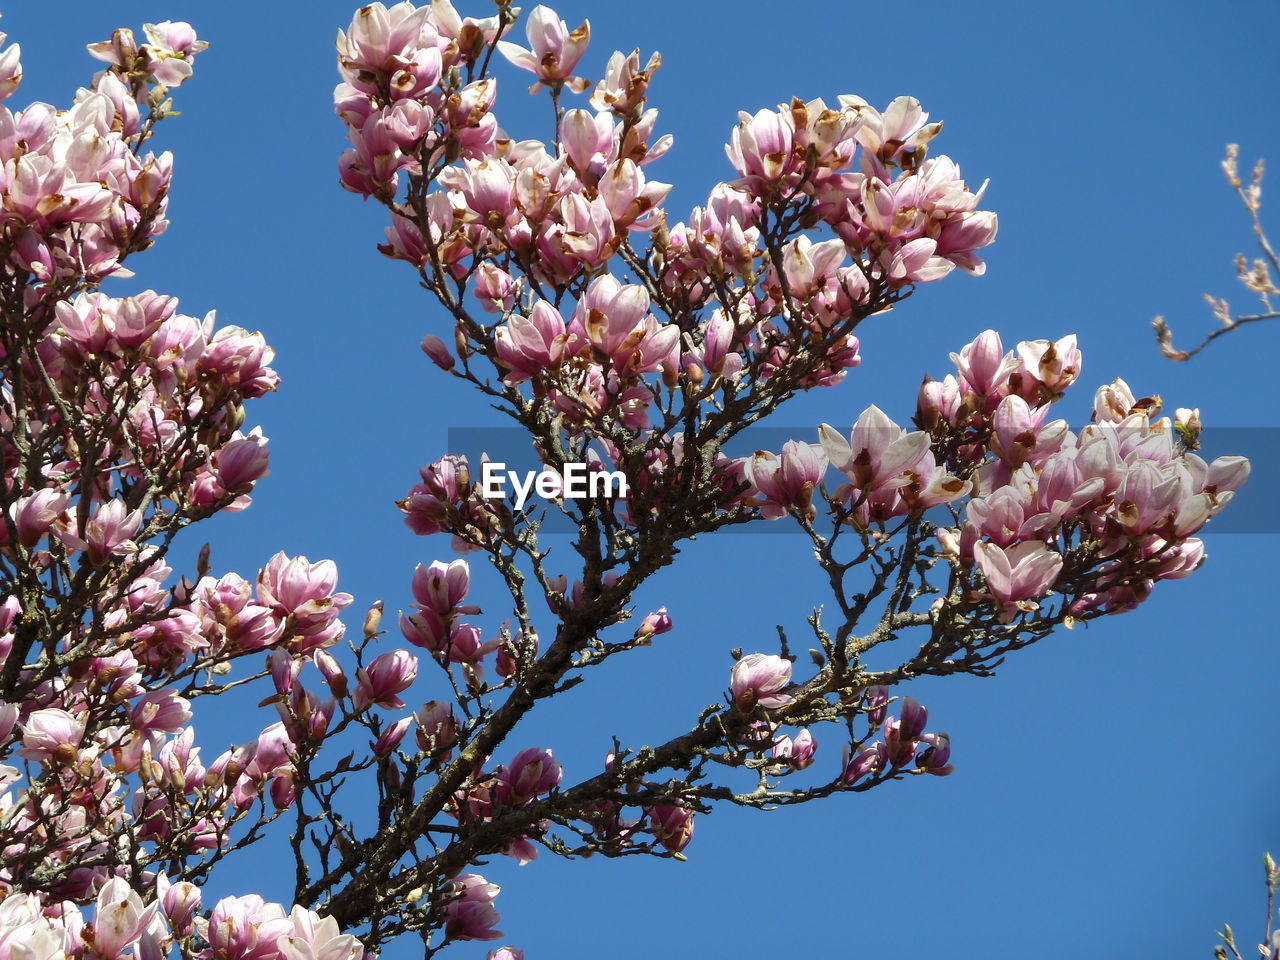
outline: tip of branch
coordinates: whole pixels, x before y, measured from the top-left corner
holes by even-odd
[[[1180,362],[1187,360],[1190,356],[1187,352],[1176,349],[1172,343],[1172,332],[1163,316],[1158,316],[1151,323],[1162,355],[1168,359]]]

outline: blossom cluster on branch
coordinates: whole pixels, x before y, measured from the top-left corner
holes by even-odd
[[[687,857],[697,819],[723,803],[764,810],[952,772],[952,740],[901,686],[919,675],[991,674],[1008,654],[1073,624],[1134,609],[1159,582],[1189,575],[1205,557],[1198,533],[1247,478],[1246,460],[1197,456],[1198,414],[1160,417],[1161,403],[1115,380],[1097,391],[1091,423],[1074,429],[1049,411],[1081,375],[1075,337],[1005,345],[989,330],[952,355],[957,373],[924,383],[910,428],[875,407],[769,452],[730,457],[729,444],[799,394],[839,383],[862,361],[856,329],[956,270],[980,276],[997,221],[949,157],[930,154],[941,127],[909,96],[879,109],[851,94],[741,114],[726,138],[731,175],[680,221],[663,208],[671,187],[651,174],[672,145],[647,97],[662,58],[613,52],[598,84],[584,78],[590,35],[541,5],[528,14],[524,46],[510,38],[519,12],[503,0],[490,18],[463,17],[448,0],[363,6],[339,37],[336,110],[352,144],[338,161],[341,186],[388,209],[384,255],[407,264],[447,316],[421,343],[431,363],[511,417],[549,470],[579,463],[626,477],[626,492],[521,504],[485,495],[478,465],[450,452],[424,466],[398,508],[415,534],[448,534],[456,558],[420,564],[400,585],[399,646],[383,632],[381,601],[348,636],[335,564],[277,553],[254,578],[212,574],[207,550],[192,577],[173,578],[165,557],[179,529],[220,512],[242,509],[269,465],[266,438],[245,426],[245,403],[275,389],[272,352],[259,334],[185,316],[159,293],[109,299],[97,287],[162,229],[171,160],[141,152],[203,45],[186,23],[149,26],[141,47],[126,30],[90,50],[109,65],[68,111],[39,104],[0,118],[8,127],[0,278],[4,524],[0,536],[0,881],[0,957],[358,958],[402,937],[417,937],[426,957],[455,942],[499,940],[498,886],[476,871],[493,856]],[[694,538],[778,519],[798,525],[833,599],[808,615],[807,657],[784,628],[734,649],[724,675],[705,677],[708,705],[680,735],[647,747],[607,741],[598,770],[565,770],[552,748],[525,740],[521,722],[543,702],[591,679],[594,666],[680,636],[669,610],[637,607],[634,595]],[[293,857],[291,909],[248,892],[205,907],[199,889],[216,865],[276,833]],[[192,721],[201,700],[244,687],[264,692],[262,733],[205,763]],[[517,139],[498,123],[496,65],[531,73],[551,123],[549,140]],[[471,563],[493,565],[507,591],[490,619],[471,596]],[[555,513],[569,519],[572,543],[552,559],[539,527]],[[0,53],[0,73],[18,74],[17,56]]]

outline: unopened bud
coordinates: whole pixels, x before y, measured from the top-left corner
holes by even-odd
[[[440,368],[447,371],[454,367],[455,361],[442,340],[434,335],[425,334],[421,344],[422,351]]]
[[[382,616],[383,606],[383,601],[378,600],[371,605],[364,620],[363,627],[363,633],[366,638],[371,639],[377,634]]]

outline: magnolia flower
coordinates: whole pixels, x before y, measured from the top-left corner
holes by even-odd
[[[445,896],[449,899],[443,909],[446,920],[445,932],[448,939],[467,940],[493,940],[502,936],[502,932],[493,928],[500,918],[493,904],[500,890],[500,886],[488,882],[481,876],[474,874],[462,874],[445,887]]]
[[[730,686],[734,704],[745,713],[750,713],[757,705],[772,710],[791,702],[792,696],[779,692],[791,683],[792,663],[776,655],[753,653],[740,658],[732,669]]]
[[[759,451],[742,462],[747,476],[753,487],[766,499],[760,511],[766,519],[777,519],[786,515],[790,507],[812,514],[811,505],[813,491],[821,481],[827,467],[827,453],[821,445],[788,440],[780,455]]]
[[[794,738],[785,735],[775,740],[771,752],[774,759],[787,763],[795,770],[803,770],[811,764],[817,747],[817,741],[808,729],[804,728],[799,731]]]
[[[1082,364],[1082,355],[1076,344],[1076,335],[1068,335],[1055,342],[1046,340],[1025,341],[1018,344],[1017,350],[1023,362],[1024,369],[1051,394],[1056,395],[1066,390],[1079,376]]]
[[[680,853],[690,842],[694,828],[694,812],[678,804],[657,806],[651,809],[649,818],[650,830],[662,846],[672,853]]]
[[[358,684],[354,698],[354,705],[357,710],[364,710],[370,705],[391,709],[403,709],[405,705],[398,695],[411,686],[416,678],[418,662],[417,657],[404,650],[396,650],[378,656],[365,667],[357,671]]]
[[[1042,541],[1016,543],[1006,549],[991,543],[977,543],[974,548],[975,557],[982,571],[991,594],[1003,607],[1001,622],[1010,622],[1019,610],[1034,610],[1038,606],[1031,601],[1046,594],[1055,582],[1063,564],[1062,556],[1048,548]]]
[[[661,55],[655,51],[642,71],[639,66],[639,49],[626,56],[620,51],[614,51],[607,64],[604,77],[597,85],[590,99],[591,106],[598,111],[611,111],[617,116],[626,118],[643,103],[649,82],[661,63]]]
[[[44,708],[31,712],[21,726],[23,749],[18,752],[27,759],[39,761],[53,757],[62,762],[69,762],[74,758],[85,732],[84,721],[61,708]]]
[[[555,760],[552,751],[539,748],[526,748],[515,755],[510,763],[498,771],[495,795],[498,801],[507,806],[521,806],[549,791],[560,783],[563,769]]]
[[[497,329],[494,335],[498,361],[508,370],[503,379],[510,384],[520,383],[539,375],[553,374],[563,355],[568,337],[565,324],[560,314],[549,302],[539,300],[534,306],[527,317],[519,313],[512,313],[507,323]]]
[[[240,897],[227,897],[217,902],[208,920],[201,924],[204,934],[215,956],[222,960],[265,960],[277,954],[277,941],[294,933],[294,927],[279,904],[265,902],[258,894]]]
[[[321,917],[317,914],[300,906],[294,906],[289,916],[293,929],[276,943],[282,960],[363,960],[365,952],[360,942],[355,936],[341,932],[336,920],[331,917]]]
[[[572,72],[580,61],[588,45],[590,34],[589,21],[585,21],[572,32],[551,8],[539,4],[530,14],[526,24],[526,34],[530,50],[508,41],[499,41],[498,49],[509,62],[518,67],[534,73],[540,80],[534,87],[535,91],[544,84],[555,88],[564,85],[576,93],[584,92],[590,84],[585,79],[572,76]]]
[[[951,358],[966,386],[981,396],[995,396],[1005,389],[1009,375],[1017,369],[1019,362],[1010,355],[1006,355],[999,334],[993,330],[986,330],[958,353],[952,353]]]

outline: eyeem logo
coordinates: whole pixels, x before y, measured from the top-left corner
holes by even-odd
[[[504,461],[485,461],[481,469],[481,495],[486,498],[505,498],[508,481],[515,496],[515,510],[523,510],[531,492],[544,500],[607,497],[616,498],[628,496],[628,484],[625,473],[591,469],[584,463],[567,463],[560,473],[545,467],[540,471],[509,471]]]

